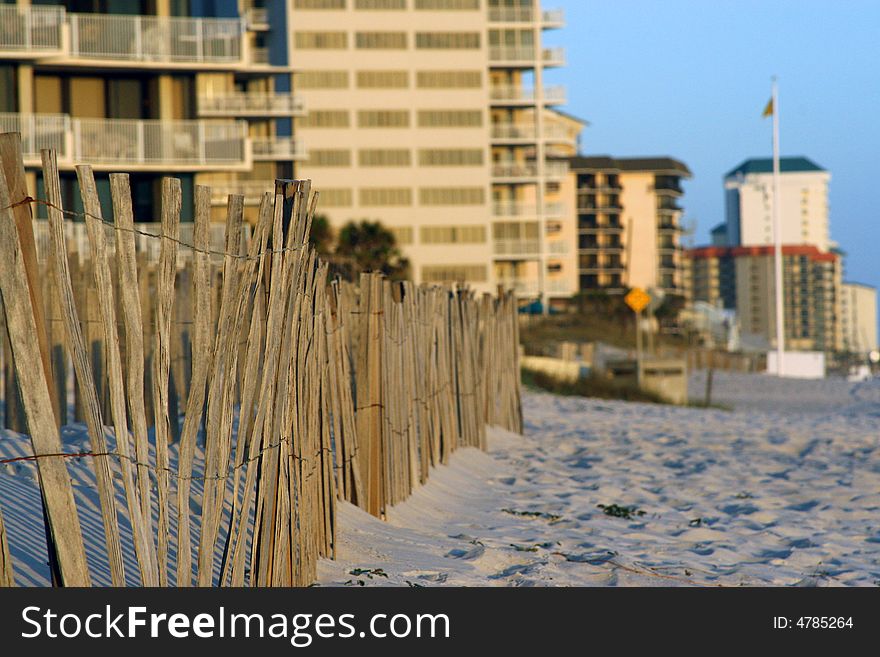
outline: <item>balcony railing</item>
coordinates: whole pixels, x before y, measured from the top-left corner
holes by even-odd
[[[498,217],[508,217],[537,216],[537,205],[534,203],[510,202],[493,204],[493,216]],[[550,217],[557,217],[564,215],[564,205],[561,203],[545,203],[544,208],[544,215]]]
[[[273,192],[275,188],[275,184],[273,180],[240,180],[227,183],[211,183],[211,203],[215,205],[222,205],[226,203],[227,199],[230,194],[240,194],[244,196],[246,205],[258,205],[264,193],[269,192]]]
[[[567,162],[546,162],[544,172],[546,177],[559,178],[566,176],[569,170]]]
[[[535,89],[519,87],[514,85],[501,85],[490,88],[490,97],[493,101],[530,103],[536,101],[536,96]],[[545,87],[542,94],[544,102],[560,103],[564,103],[566,98],[566,91],[564,86],[553,86],[551,87]]]
[[[23,158],[30,163],[40,161],[40,149],[55,149],[59,160],[62,161],[71,159],[71,146],[69,138],[71,131],[71,120],[68,115],[60,114],[32,114],[0,113],[0,133],[11,132],[21,133]]]
[[[498,178],[509,178],[536,177],[538,174],[537,165],[533,163],[502,163],[498,164],[494,164],[492,168],[492,176]]]
[[[495,239],[493,254],[501,256],[519,256],[530,255],[534,256],[540,254],[539,241],[536,239]]]
[[[306,151],[302,143],[293,137],[252,137],[254,159],[259,161],[282,160],[302,160],[306,158]]]
[[[490,46],[489,51],[489,59],[493,62],[535,62],[537,58],[537,54],[534,47],[500,46]]]
[[[75,14],[68,14],[70,29],[70,53],[72,57],[81,58],[146,62],[231,64],[243,62],[243,24],[240,19],[190,18],[155,16],[96,14]]]
[[[560,47],[556,47],[554,48],[545,48],[542,52],[542,58],[545,65],[563,66],[565,63],[565,49]]]
[[[496,283],[505,290],[512,290],[518,297],[536,296],[539,292],[538,282],[534,280],[507,278],[499,278]]]
[[[574,295],[577,291],[574,285],[569,281],[563,278],[564,279],[550,279],[546,281],[545,287],[545,291],[550,294],[563,295]]]
[[[263,30],[268,30],[269,26],[268,17],[268,10],[264,7],[251,7],[245,10],[245,17],[247,28],[252,31]]]
[[[564,25],[564,9],[553,9],[551,10],[545,10],[541,12],[541,20],[544,25]]]
[[[30,163],[39,162],[41,148],[55,148],[61,166],[68,166],[75,162],[84,161],[97,166],[118,166],[128,168],[160,167],[164,169],[215,169],[243,168],[249,164],[248,142],[245,122],[226,122],[208,123],[199,121],[101,119],[72,118],[66,115],[19,114],[0,113],[0,132],[21,132],[24,159]]]
[[[43,54],[60,52],[62,48],[62,28],[65,17],[65,9],[59,6],[41,6],[29,7],[13,5],[0,5],[0,54],[7,53],[25,54],[30,52]]]
[[[535,17],[535,13],[531,7],[489,7],[489,22],[532,22]]]
[[[534,140],[536,137],[536,129],[534,124],[496,123],[492,125],[491,135],[493,139],[500,140]]]
[[[305,107],[302,97],[288,92],[260,93],[238,92],[233,93],[205,96],[200,97],[198,103],[198,110],[200,115],[205,116],[298,116],[305,114]]]
[[[548,240],[546,244],[548,253],[554,255],[563,255],[568,253],[569,249],[569,243],[565,240]]]

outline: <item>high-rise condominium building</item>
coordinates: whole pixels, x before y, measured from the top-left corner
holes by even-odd
[[[192,219],[194,184],[212,184],[217,220],[225,215],[226,192],[247,190],[252,198],[270,189],[262,181],[293,175],[292,163],[304,154],[292,131],[292,120],[305,110],[291,89],[287,8],[284,2],[259,3],[246,0],[70,0],[63,2],[22,0],[0,4],[0,132],[22,132],[25,163],[32,187],[42,196],[39,149],[56,148],[65,207],[81,210],[74,169],[75,164],[92,164],[97,173],[98,190],[106,216],[111,217],[107,171],[130,171],[136,220],[153,222],[159,218],[160,178],[169,174],[181,178],[184,197],[182,219]]]
[[[848,352],[864,355],[878,348],[877,311],[877,289],[871,286],[853,282],[844,282],[841,287],[840,317],[842,340],[842,349]]]
[[[832,246],[830,239],[828,191],[830,173],[806,157],[782,157],[780,161],[780,214],[783,244],[811,244],[826,253]],[[727,246],[760,246],[774,243],[772,199],[773,195],[772,159],[752,159],[745,161],[727,174],[724,180],[726,210]]]
[[[578,273],[575,283],[580,292],[601,291],[618,294],[632,287],[659,289],[668,295],[685,296],[683,265],[680,242],[682,209],[679,202],[682,195],[681,180],[692,175],[685,164],[672,158],[614,158],[607,155],[571,158],[568,191],[571,196],[570,208],[577,218],[572,222],[576,227],[577,264]]]
[[[776,332],[774,255],[773,246],[713,247],[694,248],[687,252],[688,276],[693,301],[704,301],[723,308],[735,308],[744,341],[775,348]],[[840,256],[833,252],[822,252],[814,245],[784,245],[783,250],[784,331],[786,349],[803,350],[835,351],[841,348],[841,326],[837,320],[841,274]]]
[[[537,297],[541,291],[567,296],[576,290],[558,282],[574,264],[560,261],[572,239],[560,201],[567,170],[565,158],[575,153],[582,122],[553,109],[565,100],[564,90],[544,84],[544,70],[564,64],[562,50],[543,46],[544,30],[562,25],[561,12],[543,11],[535,0],[290,0],[294,88],[304,99],[309,112],[296,120],[295,134],[308,144],[309,158],[296,166],[297,177],[311,178],[320,191],[319,210],[337,227],[351,220],[378,220],[391,229],[412,265],[413,278],[425,282],[466,281],[485,291],[500,283],[516,289],[523,297]]]

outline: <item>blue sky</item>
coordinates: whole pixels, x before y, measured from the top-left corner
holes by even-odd
[[[847,279],[880,286],[880,53],[880,0],[546,0],[545,9],[561,7],[566,11],[566,28],[544,32],[546,44],[566,47],[567,67],[552,72],[545,82],[567,85],[568,111],[591,122],[582,135],[582,151],[592,154],[631,155],[671,155],[687,163],[694,175],[685,186],[686,221],[696,221],[695,244],[708,242],[708,230],[723,220],[722,175],[746,158],[771,156],[771,123],[760,115],[770,95],[771,75],[779,77],[781,150],[783,155],[806,155],[830,171],[831,235],[847,253]]]

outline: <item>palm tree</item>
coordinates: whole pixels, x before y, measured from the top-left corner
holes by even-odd
[[[362,220],[358,222],[349,222],[340,230],[334,255],[336,259],[349,261],[354,269],[353,274],[364,271],[380,271],[391,280],[403,280],[409,277],[409,262],[401,253],[397,246],[394,234],[385,228],[377,221]]]

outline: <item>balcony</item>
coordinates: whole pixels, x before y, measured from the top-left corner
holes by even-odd
[[[61,53],[63,45],[62,28],[65,18],[64,8],[59,6],[44,6],[29,7],[13,5],[1,5],[0,10],[0,59],[7,57],[23,58],[38,58]]]
[[[245,170],[251,167],[250,145],[244,122],[221,122],[106,119],[81,119],[58,115],[0,113],[0,132],[20,132],[22,136],[24,161],[28,166],[40,166],[40,148],[56,149],[60,167],[69,168],[80,162],[87,162],[99,170],[122,169],[133,171],[150,171],[155,170],[173,172],[217,170]]]
[[[512,85],[493,86],[490,90],[490,99],[493,105],[528,105],[537,103],[536,90],[532,88],[525,88]],[[542,99],[544,104],[561,104],[566,102],[566,90],[564,86],[553,86],[543,88]]]
[[[278,117],[301,116],[305,115],[305,107],[302,97],[288,92],[259,93],[243,92],[220,94],[200,97],[198,101],[198,112],[200,116],[210,117],[223,116],[246,117]]]
[[[502,202],[493,204],[493,216],[498,217],[536,217],[538,213],[537,205],[534,203],[512,202]],[[561,203],[545,203],[544,208],[544,215],[547,217],[560,217],[564,215],[564,205]]]
[[[565,50],[561,47],[555,47],[553,48],[545,48],[542,52],[542,59],[545,66],[565,66]]]
[[[104,60],[108,63],[135,62],[184,66],[193,64],[216,65],[234,65],[243,63],[243,22],[239,19],[191,18],[130,15],[87,14],[68,14],[70,34],[70,57],[75,59]]]
[[[268,10],[264,7],[249,7],[244,12],[247,29],[251,31],[268,31],[269,27]]]
[[[292,137],[280,136],[278,137],[252,137],[253,151],[253,159],[256,161],[276,161],[303,160],[307,157],[305,149],[302,142]]]
[[[61,6],[5,6],[0,6],[0,58],[7,57],[34,59],[46,64],[97,66],[112,68],[148,65],[152,68],[222,70],[244,66],[251,61],[244,38],[244,21],[238,18],[203,18],[95,13],[69,13]]]
[[[491,137],[493,141],[508,142],[524,141],[527,142],[536,140],[536,128],[534,124],[495,123],[491,129]]]
[[[544,173],[546,178],[563,178],[568,174],[569,170],[567,162],[553,161],[547,161],[545,165]]]
[[[533,22],[535,19],[535,11],[530,7],[489,7],[489,22],[494,23],[514,23]]]
[[[568,241],[561,239],[555,240],[548,240],[546,244],[547,252],[552,255],[566,255],[569,251],[569,245]]]
[[[226,183],[211,183],[211,201],[212,205],[226,205],[229,194],[239,194],[244,196],[245,201],[245,205],[259,205],[264,193],[269,192],[274,192],[275,186],[274,180],[239,180]]]
[[[577,134],[570,129],[558,124],[545,124],[542,128],[542,137],[545,141],[572,145],[577,145]]]
[[[495,239],[493,242],[493,252],[495,256],[518,257],[536,257],[540,252],[540,247],[538,239]]]
[[[490,46],[489,51],[489,60],[493,63],[503,63],[511,65],[527,66],[534,66],[537,61],[537,52],[534,47],[514,46]]]
[[[539,295],[538,281],[534,280],[501,277],[497,279],[497,284],[505,290],[510,290],[520,297],[531,297]]]
[[[564,9],[553,9],[551,10],[543,10],[541,13],[541,19],[542,27],[549,28],[554,28],[563,27],[565,23],[564,13]]]
[[[492,167],[492,177],[505,179],[514,178],[535,178],[538,174],[536,163],[495,163]]]

